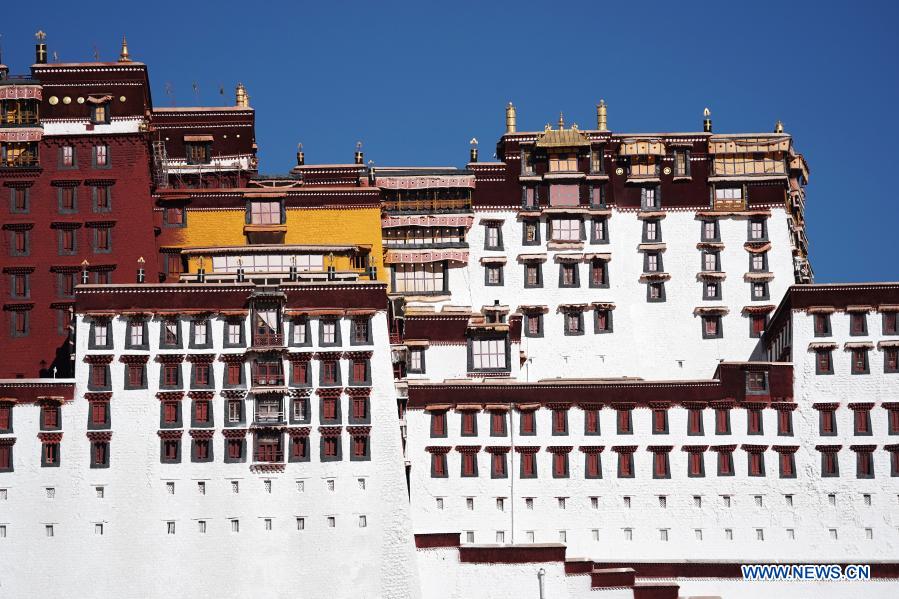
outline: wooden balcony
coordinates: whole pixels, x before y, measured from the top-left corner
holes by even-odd
[[[264,334],[254,333],[252,337],[252,347],[257,348],[280,347],[284,347],[284,336],[281,334],[276,334],[272,333],[268,334]]]
[[[384,202],[384,209],[389,212],[466,212],[471,211],[472,204],[470,198],[451,199],[438,199],[414,199],[388,200]]]
[[[254,454],[254,462],[273,463],[284,463],[284,452],[280,449],[274,450],[264,446],[257,448]]]

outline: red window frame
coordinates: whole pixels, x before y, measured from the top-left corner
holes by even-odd
[[[322,384],[333,385],[331,384],[336,384],[337,378],[337,362],[333,360],[327,360],[322,362]]]
[[[596,286],[604,285],[606,282],[606,271],[604,263],[602,261],[594,260],[591,265],[591,280],[593,285]]]
[[[888,408],[888,433],[892,435],[899,434],[899,408]],[[1,425],[0,428],[4,428]]]
[[[553,434],[568,434],[567,418],[568,410],[559,408],[553,410]]]
[[[367,435],[354,435],[352,438],[352,453],[353,457],[362,458],[366,457],[367,453],[369,439]]]
[[[228,439],[227,442],[228,455],[229,459],[238,459],[242,458],[243,450],[243,439]]]
[[[308,384],[309,381],[308,376],[308,362],[302,361],[293,362],[292,368],[294,384],[303,385]]]
[[[358,420],[363,420],[367,418],[368,414],[368,397],[353,397],[351,401],[352,417]]]
[[[751,328],[752,332],[755,337],[761,336],[765,329],[767,322],[767,315],[752,315],[751,318]]]
[[[204,386],[209,385],[210,377],[210,364],[198,364],[194,364],[194,384]]]
[[[778,410],[778,435],[790,435],[793,433],[792,416],[792,411],[786,410]]]
[[[91,423],[94,425],[105,425],[108,418],[108,403],[104,401],[90,401],[91,419]]]
[[[899,348],[893,347],[884,348],[884,363],[886,372],[894,372],[899,370]]]
[[[597,309],[596,314],[596,322],[597,330],[602,331],[609,331],[609,310],[605,309]]]
[[[60,427],[60,413],[59,406],[47,405],[41,406],[41,415],[44,428],[54,429]]]
[[[180,376],[180,365],[174,364],[163,364],[163,373],[164,385],[169,386],[176,386],[179,384]]]
[[[688,453],[688,475],[693,476],[703,476],[703,453],[700,451],[693,451]]]
[[[269,462],[277,462],[280,458],[280,439],[259,438],[257,441],[256,452],[256,461]]]
[[[713,336],[718,334],[718,330],[719,316],[715,315],[708,315],[703,317],[703,322],[705,334],[709,336]]]
[[[431,436],[434,437],[438,436],[441,437],[446,435],[446,412],[440,410],[440,412],[431,412]]]
[[[836,475],[838,462],[837,459],[836,452],[828,451],[823,452],[822,469],[822,475]]]
[[[588,477],[595,478],[601,476],[600,455],[599,453],[585,453],[586,467],[586,473]]]
[[[326,420],[335,420],[337,417],[337,403],[338,399],[333,397],[327,397],[322,399],[322,418]]]
[[[163,421],[168,424],[173,424],[178,422],[178,407],[179,403],[175,401],[163,401]]]
[[[442,453],[431,453],[431,461],[432,477],[446,477],[447,474],[446,469],[446,455]]]
[[[859,348],[851,349],[852,364],[851,366],[853,374],[863,374],[867,371],[868,353],[866,349]]]
[[[463,435],[476,435],[476,413],[469,411],[461,413],[461,430]]]
[[[814,314],[814,329],[816,336],[824,336],[829,335],[829,315],[825,314]]]
[[[227,381],[229,385],[239,385],[242,383],[243,375],[243,362],[229,362],[227,365]]]
[[[335,437],[323,437],[323,454],[328,457],[337,457],[337,443],[338,439]]]
[[[536,471],[535,454],[531,453],[521,453],[520,456],[522,477],[527,478],[532,478],[536,476]]]
[[[870,409],[858,408],[854,410],[854,431],[856,435],[866,435],[871,433],[870,420]]]
[[[599,434],[599,410],[593,409],[587,409],[585,412],[585,432],[589,434]]]
[[[95,229],[96,233],[96,249],[105,251],[111,249],[111,228],[107,227],[99,227]]]
[[[291,438],[291,454],[294,459],[304,459],[307,457],[308,441],[308,437],[295,436]]]
[[[7,445],[2,445],[0,448],[0,470],[9,470],[11,467],[11,446]]]
[[[495,411],[491,413],[491,435],[496,436],[506,436],[506,421],[504,412]]]
[[[618,434],[632,434],[633,432],[632,413],[631,415],[632,410],[628,408],[620,408],[617,410],[618,430]]]
[[[163,442],[163,454],[165,460],[175,460],[178,458],[178,454],[180,447],[180,440],[164,439]]]
[[[749,408],[747,411],[747,434],[762,434],[762,411],[758,408]]]
[[[618,466],[619,478],[628,478],[633,477],[634,473],[633,454],[630,452],[620,452],[618,455]]]
[[[196,400],[194,406],[194,418],[196,422],[201,423],[207,423],[209,419],[209,406],[210,402],[207,400]]]
[[[703,433],[703,413],[702,409],[696,408],[690,408],[688,411],[688,434],[699,435]]]
[[[92,364],[90,375],[93,386],[103,388],[108,386],[108,382],[106,365],[102,364]]]
[[[536,433],[536,425],[535,412],[531,410],[521,411],[521,417],[520,426],[521,434],[526,434],[531,435]],[[898,409],[896,413],[899,413]]]
[[[354,383],[365,383],[367,379],[368,365],[368,359],[354,359],[352,362],[352,375]]]
[[[718,451],[718,469],[719,475],[733,475],[733,470],[732,466],[733,458],[732,451]]]
[[[204,460],[208,458],[209,452],[209,439],[194,439],[195,447],[195,451],[196,459],[200,460]]]
[[[666,478],[670,476],[667,452],[655,451],[657,452],[653,452],[653,470],[655,478]]]
[[[794,474],[794,456],[792,453],[782,452],[779,459],[780,463],[780,469],[781,477],[792,477]]]
[[[748,472],[749,476],[763,476],[762,460],[763,456],[762,452],[756,451],[752,451],[748,453]]]
[[[553,476],[557,478],[563,478],[568,476],[568,454],[563,452],[553,452]]]
[[[144,375],[143,377],[144,366],[141,364],[129,364],[127,367],[127,374],[130,387],[139,387],[143,386]]]
[[[899,312],[895,311],[885,311],[883,314],[883,334],[887,334],[891,335],[899,333]]]
[[[492,476],[497,477],[506,477],[506,458],[504,453],[492,453],[491,465],[492,471]]]
[[[821,434],[826,434],[830,435],[835,433],[835,414],[833,410],[821,410],[821,415],[820,422]]]
[[[466,452],[462,454],[462,476],[476,476],[476,453],[472,452]]]
[[[59,442],[43,442],[43,460],[45,464],[50,465],[58,463],[60,446]]]
[[[854,312],[855,313],[850,313],[850,328],[851,334],[860,335],[865,333],[866,323],[866,314]]]
[[[11,426],[10,427],[12,416],[12,405],[0,405],[0,431],[10,430]]]
[[[109,455],[109,443],[105,441],[92,441],[92,447],[94,458],[94,463],[98,465],[108,465]]]
[[[654,408],[652,411],[653,433],[659,434],[660,433],[667,433],[667,410],[664,408]]]

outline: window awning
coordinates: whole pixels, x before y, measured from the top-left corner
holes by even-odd
[[[33,99],[42,100],[42,88],[37,85],[10,85],[8,86],[0,86],[0,100]]]
[[[660,139],[623,139],[619,149],[618,154],[622,156],[645,155],[665,155],[664,145]]]
[[[427,263],[448,260],[448,261],[467,262],[469,253],[465,250],[431,250],[409,251],[388,250],[385,259],[385,264],[410,263]]]
[[[755,153],[785,152],[789,150],[791,141],[789,137],[781,137],[762,138],[758,137],[738,138],[717,138],[713,137],[709,139],[708,148],[708,154],[732,154]]]
[[[5,142],[28,142],[41,141],[43,133],[42,129],[34,128],[25,129],[5,130],[0,131],[0,141]]]
[[[213,142],[213,136],[211,135],[184,135],[184,142]]]
[[[431,227],[470,227],[473,222],[473,216],[469,215],[411,215],[409,216],[389,216],[382,219],[382,228],[388,228],[412,226]]]

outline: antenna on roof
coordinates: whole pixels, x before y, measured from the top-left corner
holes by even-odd
[[[197,82],[193,82],[192,85],[192,89],[195,96],[197,103],[199,103],[200,88]]]
[[[100,62],[100,54],[98,48],[96,44],[94,44],[93,47],[93,57],[96,62]]]

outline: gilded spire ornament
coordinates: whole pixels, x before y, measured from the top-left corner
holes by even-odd
[[[131,62],[126,37],[123,35],[120,55],[119,62]]]

